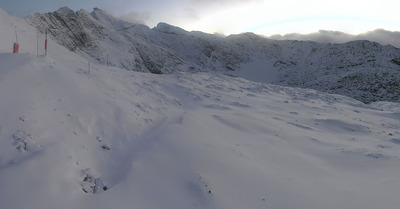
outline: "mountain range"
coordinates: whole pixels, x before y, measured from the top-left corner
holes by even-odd
[[[330,93],[345,95],[367,103],[378,101],[400,101],[400,50],[390,45],[384,46],[374,42],[366,41],[354,41],[342,44],[325,44],[308,41],[284,40],[273,40],[251,33],[246,33],[224,37],[195,31],[189,32],[177,27],[162,23],[153,28],[140,24],[130,23],[114,17],[100,9],[96,8],[90,13],[84,10],[76,12],[64,6],[56,11],[43,14],[34,14],[24,18],[28,23],[34,26],[43,33],[47,30],[56,41],[70,50],[103,64],[120,67],[132,71],[156,73],[170,73],[178,71],[203,72],[218,71],[234,75],[240,74],[246,77],[246,72],[241,72],[246,64],[257,63],[258,76],[256,81],[268,82],[280,85],[313,89]]]

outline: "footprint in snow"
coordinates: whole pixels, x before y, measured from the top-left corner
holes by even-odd
[[[246,104],[243,104],[238,102],[234,102],[230,104],[233,106],[241,107],[245,108],[249,108],[250,106]]]
[[[376,159],[389,159],[390,157],[391,156],[381,154],[379,153],[370,153],[365,156]]]
[[[389,141],[395,144],[396,144],[400,145],[400,139],[394,138],[392,139],[389,140]]]

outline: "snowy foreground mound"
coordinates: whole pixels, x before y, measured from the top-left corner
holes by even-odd
[[[400,160],[400,105],[396,103],[375,103],[367,105],[347,97],[322,93],[315,91],[253,82],[240,78],[214,73],[177,73],[158,75],[134,72],[92,63],[89,71],[87,60],[53,43],[48,56],[36,55],[36,30],[21,20],[7,16],[0,9],[0,40],[5,43],[13,43],[13,29],[17,26],[24,34],[20,40],[21,54],[9,54],[11,45],[0,47],[0,208],[14,209],[33,208],[88,208],[127,208],[211,208],[215,209],[252,208],[398,208]]]
[[[85,63],[71,55],[67,60],[55,60],[50,57],[37,58],[29,54],[16,55],[2,53],[0,57],[0,62],[12,67],[0,70],[0,115],[0,208],[394,208],[398,207],[400,160],[400,116],[399,105],[395,103],[374,104],[381,108],[391,108],[387,110],[376,109],[345,97],[330,95],[311,91],[250,82],[242,79],[207,73],[192,74],[178,73],[167,75],[156,75],[122,71],[118,69],[94,66],[88,75]]]

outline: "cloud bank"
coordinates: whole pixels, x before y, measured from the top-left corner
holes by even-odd
[[[146,23],[151,17],[151,16],[150,12],[139,12],[131,11],[131,12],[124,14],[119,17],[120,18],[126,21],[134,23],[142,24],[146,24]]]
[[[155,26],[160,22],[166,22],[173,25],[186,25],[199,20],[211,13],[215,13],[234,6],[245,5],[251,3],[260,3],[264,0],[186,0],[188,1],[180,0],[169,0],[165,1],[149,0],[144,2],[139,0],[115,0],[111,2],[110,0],[106,0],[98,6],[109,12],[113,15],[130,21],[143,23],[151,27]]]
[[[356,40],[367,40],[379,43],[383,45],[391,45],[395,47],[400,48],[400,32],[396,31],[397,32],[381,29],[378,29],[371,31],[357,35],[353,35],[338,31],[333,31],[321,30],[317,32],[308,34],[303,34],[293,33],[282,35],[274,35],[267,37],[271,39],[282,40],[294,40],[313,41],[321,43],[343,43]]]

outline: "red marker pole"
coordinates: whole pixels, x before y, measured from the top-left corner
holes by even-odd
[[[13,53],[17,54],[19,50],[19,46],[18,41],[17,32],[15,29],[16,41],[13,45]]]
[[[18,43],[14,43],[13,48],[13,53],[18,54],[19,48],[19,44]]]

